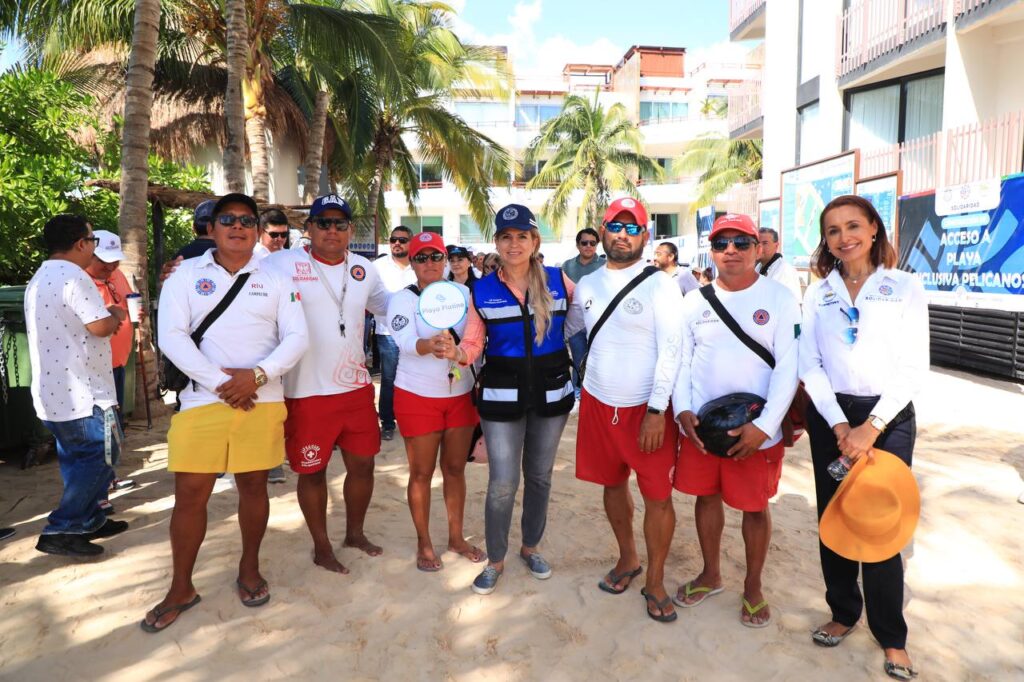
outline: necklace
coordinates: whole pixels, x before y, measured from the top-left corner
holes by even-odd
[[[843,278],[847,280],[853,284],[858,284],[862,280],[868,277],[876,271],[873,269],[863,273],[855,277],[850,273],[843,270]]]

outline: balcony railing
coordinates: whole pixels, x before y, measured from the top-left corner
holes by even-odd
[[[945,20],[945,8],[947,0],[854,0],[853,4],[837,19],[837,52],[836,75],[840,78],[876,59],[894,51],[911,41],[941,26]],[[980,0],[966,0],[974,3]]]
[[[725,193],[717,198],[714,204],[716,210],[722,210],[734,213],[740,213],[757,218],[758,212],[758,202],[763,196],[762,181],[754,181],[743,184],[736,184]]]
[[[914,193],[1017,173],[1024,171],[1024,111],[1018,111],[979,123],[941,131],[929,136],[861,153],[860,175],[865,177],[903,170],[902,190],[906,194]]]
[[[731,0],[730,5],[730,31],[734,30],[744,21],[765,4],[765,0]]]
[[[741,129],[763,115],[762,104],[762,82],[752,82],[729,96],[728,111],[728,128],[730,132]]]
[[[961,15],[974,10],[980,6],[988,3],[991,0],[954,0],[954,14],[958,17]]]

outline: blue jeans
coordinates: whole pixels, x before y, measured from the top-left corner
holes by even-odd
[[[576,401],[580,400],[582,380],[579,370],[584,357],[587,351],[587,334],[586,330],[582,330],[573,335],[566,341],[571,355],[573,374],[573,383],[576,390]]]
[[[399,358],[399,349],[395,341],[390,335],[383,336],[377,335],[381,366],[381,390],[379,404],[379,413],[382,429],[394,429],[396,425],[393,407],[394,384]]]
[[[103,410],[94,406],[92,416],[64,422],[42,421],[56,439],[58,458],[64,489],[58,507],[49,515],[47,524],[41,534],[82,534],[94,531],[104,524],[107,515],[97,507],[100,500],[105,499],[109,485],[114,477],[113,467],[107,464],[104,451],[104,421]],[[118,453],[117,443],[112,441],[112,454],[115,464]]]
[[[489,481],[485,507],[485,534],[488,558],[492,563],[503,561],[507,552],[513,509],[522,471],[525,479],[521,525],[522,531],[522,544],[527,547],[536,547],[542,538],[545,529],[553,466],[558,446],[568,415],[553,417],[540,417],[531,410],[526,416],[512,422],[481,421],[488,452]]]

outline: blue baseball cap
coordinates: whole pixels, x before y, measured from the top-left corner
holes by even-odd
[[[210,222],[214,214],[213,208],[217,204],[215,200],[211,199],[202,202],[195,207],[193,221],[193,225],[204,225]]]
[[[534,216],[530,209],[525,206],[517,204],[510,204],[498,210],[495,216],[495,223],[496,233],[508,228],[512,228],[523,230],[537,229],[538,225]]]
[[[309,212],[310,218],[315,217],[330,209],[340,210],[350,221],[352,218],[352,213],[350,208],[346,201],[340,197],[334,194],[319,196],[314,201]]]

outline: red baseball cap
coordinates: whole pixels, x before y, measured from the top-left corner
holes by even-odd
[[[719,233],[726,230],[734,230],[757,238],[759,235],[758,230],[752,219],[748,216],[744,214],[728,213],[716,219],[708,239],[713,239]]]
[[[632,215],[637,224],[646,227],[648,222],[648,215],[643,205],[638,201],[629,197],[615,199],[608,207],[605,212],[603,222],[606,223],[614,219],[617,214],[621,212],[627,212]]]
[[[413,236],[410,243],[409,252],[410,257],[414,257],[421,251],[425,249],[433,249],[443,253],[447,253],[443,238],[438,234],[431,232],[422,232]]]

